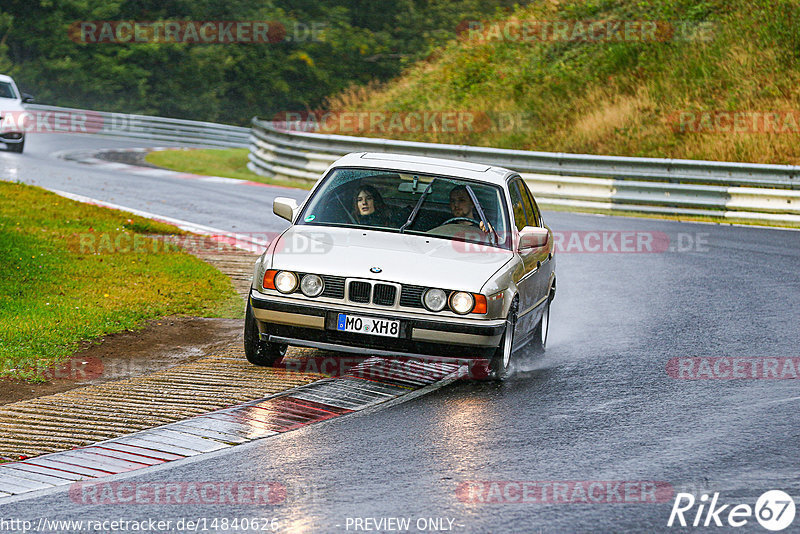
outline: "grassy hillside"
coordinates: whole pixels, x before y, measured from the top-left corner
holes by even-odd
[[[486,20],[483,35],[467,31],[434,56],[410,68],[402,76],[386,85],[352,89],[329,100],[331,110],[386,110],[403,112],[413,110],[485,112],[493,120],[499,118],[505,123],[487,128],[485,120],[473,128],[452,128],[447,131],[392,131],[390,137],[522,149],[618,155],[800,164],[800,3],[795,0],[658,0],[651,2],[625,0],[554,1],[521,8],[497,21],[502,24],[528,21],[568,21],[573,32],[575,21],[657,21],[656,39],[593,42],[581,38],[532,40],[505,38]],[[367,128],[351,133],[380,137],[387,135]]]

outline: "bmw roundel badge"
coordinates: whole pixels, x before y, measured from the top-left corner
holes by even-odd
[[[381,273],[382,271],[382,269],[378,267],[372,267],[371,269],[370,267],[370,272],[375,273]]]

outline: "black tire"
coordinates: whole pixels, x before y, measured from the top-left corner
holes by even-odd
[[[250,302],[248,300],[246,311],[244,334],[244,345],[246,357],[250,363],[259,366],[274,366],[278,364],[285,355],[288,347],[287,345],[267,342],[260,339],[257,322],[252,310]]]
[[[549,330],[550,316],[550,308],[552,297],[548,297],[542,316],[534,331],[533,339],[531,343],[534,350],[540,352],[544,352],[546,347],[547,338]]]
[[[11,145],[7,145],[10,152],[21,153],[23,152],[24,148],[25,140],[24,142],[24,138],[20,143]]]
[[[518,300],[516,296],[512,303],[506,319],[506,327],[500,343],[490,363],[490,377],[496,380],[503,380],[507,375],[510,365],[513,351],[514,329],[517,321],[518,305]]]

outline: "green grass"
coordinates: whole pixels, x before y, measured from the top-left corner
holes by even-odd
[[[301,181],[275,180],[251,172],[247,167],[249,149],[183,149],[167,150],[150,152],[146,157],[146,161],[154,165],[176,171],[201,175],[226,177],[294,188],[309,189],[313,184]]]
[[[713,133],[681,130],[680,112],[779,112],[800,110],[800,4],[795,0],[658,0],[643,2],[636,0],[567,0],[532,4],[498,16],[501,21],[675,21],[686,38],[674,39],[667,32],[662,40],[609,42],[468,39],[464,34],[426,60],[410,67],[402,76],[382,86],[356,87],[330,99],[328,109],[339,111],[454,111],[484,113],[495,121],[479,121],[479,128],[394,132],[389,137],[413,140],[557,152],[749,162],[800,164],[800,132],[796,127],[788,133]],[[385,133],[363,130],[351,134],[387,138]]]
[[[215,268],[167,243],[147,236],[184,233],[174,227],[122,212],[71,201],[36,187],[5,182],[0,182],[0,336],[0,376],[41,380],[45,370],[69,357],[83,341],[96,339],[106,334],[141,327],[147,320],[169,315],[187,315],[209,317],[241,317],[243,306],[229,279]]]

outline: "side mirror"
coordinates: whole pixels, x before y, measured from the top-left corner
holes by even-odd
[[[32,103],[34,102],[34,98],[32,95],[25,93],[23,93],[22,96],[22,102],[25,103]]]
[[[282,197],[276,197],[273,202],[273,212],[278,216],[291,222],[298,208],[298,204],[294,199]]]
[[[522,252],[530,249],[543,247],[547,245],[549,237],[549,232],[547,228],[527,226],[520,231],[520,238],[518,247],[518,251]]]

